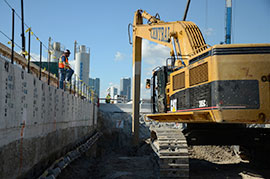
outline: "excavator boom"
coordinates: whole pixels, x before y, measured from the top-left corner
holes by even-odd
[[[163,45],[169,47],[171,50],[171,54],[176,60],[176,67],[186,66],[188,63],[187,58],[195,55],[207,49],[207,46],[200,30],[193,22],[183,21],[169,22],[165,22],[151,15],[146,12],[138,9],[135,13],[133,25],[133,97],[133,125],[132,129],[135,141],[133,142],[137,144],[138,133],[136,129],[138,128],[139,112],[140,87],[141,71],[141,63],[142,41],[143,38]],[[143,24],[143,18],[145,18],[150,24]]]

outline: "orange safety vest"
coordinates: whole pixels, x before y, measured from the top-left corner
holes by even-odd
[[[63,54],[59,59],[59,68],[67,68],[69,66],[68,59],[68,58],[64,56]],[[66,67],[64,64],[62,60],[63,55],[64,57],[65,57],[65,61]]]

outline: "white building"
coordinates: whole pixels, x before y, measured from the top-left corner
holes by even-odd
[[[63,53],[64,49],[65,50],[63,46],[62,47],[60,42],[54,42],[52,46],[50,46],[52,53],[50,54],[51,56],[51,62],[58,62],[58,61],[60,57]]]
[[[111,99],[113,99],[115,95],[119,94],[118,93],[118,89],[115,87],[112,86],[108,88],[107,92],[110,93]]]
[[[86,45],[81,45],[77,50],[76,48],[75,61],[75,73],[85,84],[89,84],[89,75],[90,55],[90,49],[85,46]]]

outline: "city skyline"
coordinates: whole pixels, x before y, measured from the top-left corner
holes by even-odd
[[[123,77],[125,78],[121,78],[120,81],[120,95],[122,95],[126,96],[128,101],[132,100],[131,99],[131,78],[129,77]]]
[[[89,78],[89,87],[92,88],[95,93],[98,97],[99,99],[100,97],[100,79],[98,78]]]

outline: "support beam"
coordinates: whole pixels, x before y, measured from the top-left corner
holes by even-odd
[[[138,144],[139,132],[139,122],[140,108],[139,104],[140,100],[140,92],[141,72],[141,53],[142,39],[137,37],[133,40],[133,49],[135,53],[133,53],[133,95],[132,100],[133,98],[133,106],[132,111],[133,109],[132,122],[132,129],[133,139],[133,143],[136,147]]]
[[[29,31],[28,47],[28,58],[27,69],[29,74],[30,72],[30,66],[31,54],[30,56],[31,52],[30,54],[31,46],[31,28]]]
[[[14,36],[15,26],[14,19],[15,15],[15,11],[16,10],[12,9],[12,44],[10,45],[12,45],[11,49],[12,47],[11,56],[11,62],[13,65],[14,61]]]
[[[141,73],[141,66],[142,46],[142,38],[136,36],[136,29],[133,29],[133,89],[132,100],[133,104],[132,109],[133,114],[132,115],[132,130],[133,140],[133,144],[135,147],[138,146],[139,142],[139,122],[140,108],[139,104],[140,100],[140,93]],[[143,23],[142,17],[139,11],[138,10],[135,14],[134,21],[134,25],[141,24]]]
[[[183,18],[183,21],[185,21],[187,16],[188,11],[190,3],[190,0],[188,0],[187,3],[185,11]]]
[[[25,50],[25,42],[24,27],[24,11],[23,4],[23,0],[21,0],[21,18],[22,32],[21,36],[22,38],[22,54],[24,58],[25,56],[25,52],[24,54]]]
[[[226,30],[225,43],[227,44],[231,44],[231,32],[232,16],[232,0],[226,0]]]
[[[39,79],[40,81],[42,76],[41,75],[42,61],[42,43],[40,40],[40,55],[39,68]]]
[[[51,55],[51,48],[52,50],[51,45],[51,37],[49,37],[49,41],[48,44],[49,42],[48,47],[48,69],[47,69],[49,74],[48,77],[48,85],[50,85],[50,69]]]

